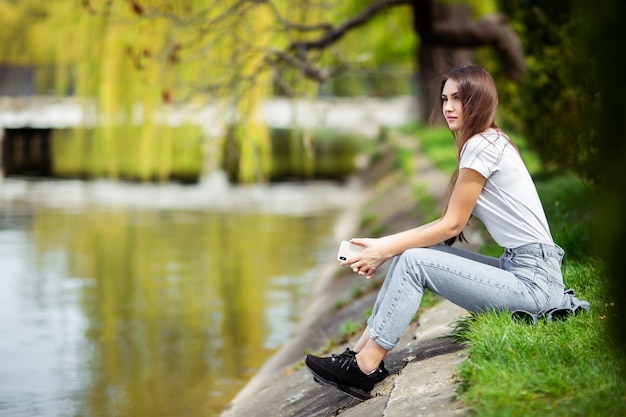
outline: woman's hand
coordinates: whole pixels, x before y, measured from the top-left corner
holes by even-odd
[[[360,246],[364,248],[358,255],[345,261],[341,262],[341,266],[349,265],[352,270],[367,279],[372,278],[378,267],[388,259],[384,251],[384,241],[380,238],[356,238],[350,240],[350,243]]]
[[[478,172],[469,168],[462,168],[459,172],[446,212],[442,218],[412,229],[379,238],[360,238],[350,239],[351,243],[365,248],[358,255],[341,262],[342,267],[348,265],[354,272],[369,279],[373,276],[380,265],[393,256],[398,255],[410,248],[429,247],[443,242],[451,237],[459,234],[467,224],[477,200],[484,186],[486,179]]]

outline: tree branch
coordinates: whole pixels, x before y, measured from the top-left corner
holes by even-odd
[[[378,0],[373,2],[357,15],[345,21],[338,26],[332,27],[316,40],[294,42],[289,45],[288,50],[303,51],[318,49],[322,49],[336,42],[351,30],[366,23],[376,14],[381,11],[393,6],[412,4],[414,0]]]
[[[460,25],[456,23],[435,23],[432,17],[432,0],[378,0],[371,3],[356,15],[335,26],[329,28],[315,40],[293,42],[280,54],[280,58],[293,66],[306,69],[305,76],[320,81],[326,79],[317,67],[311,71],[314,66],[308,62],[306,57],[307,51],[323,49],[337,42],[350,31],[366,23],[378,13],[391,7],[402,5],[411,5],[416,8],[415,19],[416,28],[422,40],[436,46],[457,47],[474,47],[488,45],[493,47],[502,61],[508,75],[515,80],[520,80],[526,69],[523,51],[518,38],[505,16],[501,14],[490,15],[475,23]],[[294,65],[297,60],[298,64]]]
[[[273,62],[281,61],[294,68],[295,68],[307,78],[314,80],[321,83],[328,79],[328,73],[315,66],[309,61],[305,59],[300,59],[285,51],[277,49],[268,49],[268,61],[270,56],[274,56],[275,58]]]
[[[433,27],[432,44],[451,47],[466,47],[470,48],[487,45],[493,46],[503,63],[508,75],[515,80],[520,80],[524,73],[526,68],[523,51],[519,39],[503,14],[494,14],[486,17],[477,22],[464,25],[444,23],[439,23]]]
[[[265,0],[264,3],[268,5],[277,21],[287,30],[292,30],[298,32],[302,32],[323,31],[332,29],[332,25],[327,23],[322,23],[314,25],[307,25],[295,23],[283,17],[276,6],[273,2],[269,0]]]

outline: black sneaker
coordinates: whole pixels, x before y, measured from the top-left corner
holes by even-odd
[[[315,381],[321,384],[334,387],[360,400],[366,400],[370,398],[369,393],[375,384],[380,381],[381,368],[372,374],[366,375],[359,369],[354,352],[348,349],[341,354],[323,358],[311,355],[307,355],[305,359],[305,363],[314,377]]]
[[[389,375],[389,371],[385,368],[384,363],[382,360],[375,374],[377,378],[377,383],[382,381],[383,380]],[[334,354],[330,356],[340,356],[349,355],[356,356],[354,355],[358,354],[349,348],[345,348],[347,349],[342,353],[338,355]]]

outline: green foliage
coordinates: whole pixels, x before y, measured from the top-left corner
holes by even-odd
[[[592,243],[589,235],[593,225],[592,199],[594,194],[575,175],[570,174],[536,180],[555,239],[566,250],[566,261],[563,266],[564,280],[567,287],[575,289],[578,297],[591,302],[591,310],[570,318],[564,322],[548,322],[541,319],[536,327],[512,322],[508,312],[480,314],[460,323],[455,336],[467,344],[469,358],[459,368],[461,399],[472,408],[472,413],[481,416],[620,416],[626,413],[626,382],[619,376],[620,365],[613,343],[608,336],[607,319],[614,314],[614,303],[609,290],[605,269],[602,262],[589,256]]]
[[[290,42],[317,39],[329,25],[335,26],[359,13],[370,2],[358,0],[348,2],[332,1],[321,4],[297,3],[285,1],[249,3],[213,2],[209,5],[205,0],[124,2],[59,0],[54,2],[0,0],[0,62],[55,65],[72,68],[73,79],[67,71],[51,72],[46,83],[57,85],[57,92],[67,92],[71,86],[77,95],[93,100],[97,107],[99,120],[108,132],[94,139],[105,152],[111,151],[112,138],[123,136],[134,121],[133,107],[142,106],[144,120],[153,118],[152,113],[163,105],[175,102],[199,103],[224,99],[228,101],[210,123],[222,126],[229,142],[228,149],[236,148],[237,161],[223,160],[239,170],[229,177],[239,181],[259,181],[271,175],[269,134],[255,123],[259,101],[276,90],[279,80],[296,94],[316,94],[320,87],[304,77],[293,63],[287,64],[273,53]],[[409,6],[390,8],[375,16],[361,28],[349,33],[328,50],[311,52],[310,60],[317,60],[339,75],[331,89],[340,94],[390,95],[411,93],[414,43]],[[318,173],[334,168],[320,158],[316,167],[312,167],[313,144],[306,134],[289,143],[305,150],[302,162],[306,174],[314,170]],[[284,20],[320,29],[300,32],[295,25],[284,25]],[[152,128],[150,120],[140,134],[144,138]],[[326,142],[317,142],[329,152],[337,150]],[[284,166],[277,166],[280,177]]]
[[[190,124],[183,124],[177,127],[153,125],[148,129],[143,129],[138,126],[128,126],[115,130],[113,135],[110,129],[100,128],[92,129],[54,130],[52,148],[53,172],[55,176],[69,178],[81,177],[86,178],[107,177],[146,181],[157,181],[180,180],[184,182],[196,182],[201,175],[203,158],[201,149],[202,133],[200,127]]]
[[[346,321],[340,326],[339,333],[340,338],[345,339],[346,339],[357,333],[360,329],[360,326],[352,321]]]
[[[330,178],[335,179],[342,179],[354,173],[358,168],[356,164],[358,154],[362,152],[370,140],[358,134],[344,133],[323,129],[316,129],[312,130],[275,128],[270,131],[272,155],[272,166],[269,177],[274,180],[293,178],[318,179]]]
[[[424,153],[428,155],[428,159],[440,170],[451,174],[455,169],[457,164],[457,160],[453,137],[450,131],[445,127],[438,126],[428,127],[421,125],[417,125],[413,127],[407,126],[403,127],[404,131],[409,132],[417,136]],[[536,153],[531,150],[526,140],[519,135],[506,131],[507,134],[518,148],[527,167],[531,173],[538,172],[542,169],[541,162]]]
[[[420,133],[420,142],[430,161],[434,163],[437,168],[442,171],[451,174],[456,169],[457,163],[457,159],[453,136],[447,128],[443,127],[432,128]]]
[[[462,399],[471,407],[473,414],[483,416],[622,416],[626,411],[626,386],[617,373],[616,362],[605,336],[605,322],[596,312],[571,317],[567,322],[541,322],[535,327],[512,323],[507,314],[488,314],[479,316],[469,327],[471,331],[465,333],[470,356],[460,367],[459,373],[462,379]]]
[[[414,158],[412,149],[402,148],[398,148],[395,153],[396,160],[396,164],[405,174],[410,175],[414,172],[415,167],[414,166]]]
[[[412,58],[414,53],[415,37],[412,29],[412,17],[409,5],[389,8],[370,19],[363,27],[356,31],[349,32],[337,46],[343,60],[361,67],[370,68],[389,66],[404,68],[412,68],[413,64]],[[326,17],[332,20],[336,24],[361,12],[372,1],[368,0],[354,0],[350,1],[333,1],[328,8]]]
[[[508,0],[499,2],[500,9],[506,14],[521,39],[526,56],[528,71],[521,85],[498,80],[505,125],[510,126],[524,135],[533,149],[540,155],[543,163],[572,170],[588,178],[597,177],[592,166],[595,162],[597,137],[590,122],[597,107],[597,88],[593,70],[594,62],[577,42],[582,17],[576,7],[577,0],[565,0],[556,2],[549,0]]]
[[[623,96],[626,89],[626,80],[623,73],[624,63],[623,44],[624,18],[626,14],[626,3],[622,0],[608,0],[600,3],[579,1],[581,12],[585,17],[581,32],[583,43],[589,53],[589,61],[594,65],[600,85],[599,99],[601,103],[594,125],[598,132],[599,151],[598,164],[601,179],[598,183],[602,189],[597,203],[599,224],[595,249],[599,256],[606,261],[613,294],[626,294],[626,281],[624,277],[624,263],[623,240],[626,233],[626,222],[624,214],[626,210],[626,196],[623,192],[625,184],[624,165],[626,158],[626,143],[623,139],[626,121],[623,115]],[[626,303],[618,299],[616,303],[616,311],[611,320],[612,336],[616,341],[616,345],[621,346],[621,352],[626,378],[626,327],[623,322],[626,315]]]
[[[420,306],[420,311],[423,311],[434,306],[440,301],[440,297],[434,293],[429,290],[425,289]]]
[[[376,223],[379,218],[378,214],[376,212],[370,211],[364,211],[361,216],[359,228],[360,226],[360,229],[367,229],[371,227]]]
[[[416,137],[420,144],[420,148],[437,169],[451,174],[456,169],[457,161],[456,153],[454,145],[454,139],[450,131],[446,127],[438,126],[428,127],[421,123],[411,123],[403,126],[398,129],[401,133],[412,135]]]
[[[593,232],[595,228],[595,212],[593,204],[597,197],[595,191],[573,174],[569,173],[552,178],[547,181],[543,181],[538,177],[537,186],[555,241],[566,251],[566,259],[584,259],[593,253]]]
[[[22,64],[31,62],[35,60],[49,59],[53,57],[50,37],[46,38],[40,29],[42,24],[47,20],[52,5],[36,0],[20,0],[19,2],[7,1],[0,1],[0,24],[3,28],[0,32],[0,58],[4,62],[16,64]],[[24,27],[25,22],[28,22],[28,28]]]
[[[413,197],[418,203],[420,213],[423,217],[425,224],[436,219],[442,214],[438,212],[438,204],[437,200],[427,194],[426,184],[417,182],[412,185],[412,193]]]
[[[248,181],[267,175],[271,165],[267,160],[270,145],[267,133],[249,123],[261,98],[272,93],[273,87],[265,64],[267,48],[284,48],[289,41],[314,39],[322,32],[316,31],[303,33],[284,30],[273,12],[262,2],[249,6],[241,17],[238,13],[221,13],[226,6],[217,3],[209,8],[203,0],[190,0],[185,2],[159,1],[133,2],[88,1],[79,6],[72,0],[49,2],[0,0],[0,23],[4,28],[0,36],[0,59],[11,62],[52,62],[73,67],[75,90],[84,97],[97,97],[98,110],[110,121],[122,114],[123,123],[130,123],[130,108],[140,101],[147,113],[163,102],[228,97],[240,103],[230,110],[238,114],[233,121],[224,113],[216,124],[242,124],[241,135],[235,136],[242,160],[239,176]],[[502,125],[523,133],[546,164],[566,167],[589,178],[597,176],[592,166],[596,155],[596,133],[585,126],[596,108],[595,81],[591,75],[594,63],[576,43],[581,17],[576,12],[576,0],[535,0],[491,1],[464,0],[473,7],[476,19],[499,8],[506,14],[521,38],[527,57],[528,73],[520,87],[496,73],[502,104]],[[339,77],[320,91],[346,95],[363,94],[374,95],[405,94],[414,91],[412,78],[417,40],[412,27],[410,5],[388,8],[357,29],[349,32],[331,48],[316,53],[315,59],[337,72]],[[347,2],[333,1],[305,8],[295,7],[287,1],[274,2],[277,11],[292,21],[310,25],[327,24],[336,25],[359,12],[370,2],[366,0],[354,0]],[[295,93],[314,94],[320,90],[293,69],[278,67],[273,75],[291,86]],[[66,91],[72,83],[66,70],[52,73],[59,91]],[[483,47],[477,54],[479,60],[495,61],[494,55]],[[205,23],[214,19],[209,31]]]
[[[626,410],[626,385],[619,376],[617,362],[610,342],[606,337],[606,317],[612,306],[603,297],[605,280],[602,274],[602,267],[596,262],[571,264],[565,268],[566,279],[592,302],[592,310],[570,318],[565,322],[552,322],[540,321],[536,327],[512,322],[507,312],[486,314],[475,316],[463,326],[462,337],[468,346],[470,358],[460,366],[459,373],[462,379],[463,400],[470,405],[475,414],[483,416],[555,416],[568,415],[591,416],[622,416]]]

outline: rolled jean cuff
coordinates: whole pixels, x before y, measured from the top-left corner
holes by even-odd
[[[385,350],[390,351],[395,347],[395,343],[391,343],[383,339],[378,335],[370,324],[369,337],[376,343]]]

